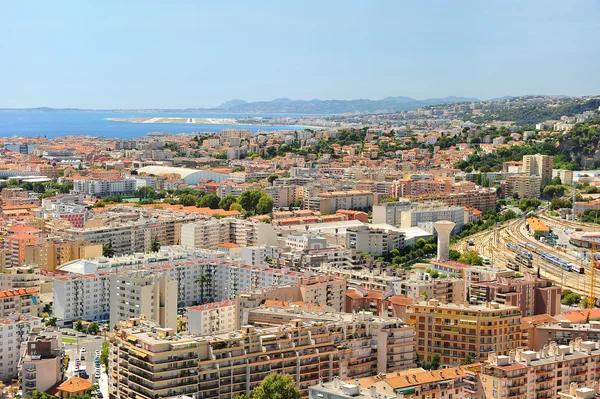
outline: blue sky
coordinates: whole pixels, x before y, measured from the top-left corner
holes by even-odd
[[[154,108],[211,107],[233,98],[256,101],[285,97],[303,99],[378,99],[388,96],[406,95],[419,99],[455,95],[486,99],[507,95],[542,94],[590,95],[600,93],[600,22],[600,2],[594,0],[414,1],[402,0],[206,1],[47,1],[5,1],[0,8],[0,107]]]

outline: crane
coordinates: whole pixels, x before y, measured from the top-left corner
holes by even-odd
[[[596,302],[595,293],[596,265],[595,253],[596,251],[596,240],[593,236],[591,241],[590,258],[590,270],[589,285],[588,304],[588,308],[591,309],[595,306],[595,300]]]

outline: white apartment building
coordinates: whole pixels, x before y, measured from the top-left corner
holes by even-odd
[[[279,256],[279,247],[267,245],[262,246],[240,247],[229,249],[229,256],[232,260],[240,262],[245,265],[251,265],[255,266],[265,264],[265,260],[268,258],[272,260]]]
[[[73,192],[80,193],[92,197],[106,197],[116,195],[125,195],[134,193],[136,190],[136,179],[79,179],[73,181]]]
[[[12,314],[0,319],[0,346],[1,350],[0,361],[0,381],[6,381],[18,377],[18,368],[21,352],[21,343],[27,340],[29,334],[33,328],[38,328],[42,326],[41,318],[32,315]]]
[[[53,281],[54,309],[55,315],[66,322],[79,319],[90,320],[107,320],[114,309],[110,298],[114,296],[116,283],[110,283],[113,276],[123,276],[123,281],[129,275],[135,277],[136,273],[160,272],[168,276],[171,282],[176,283],[176,307],[192,306],[202,301],[212,302],[233,299],[242,291],[259,288],[268,288],[281,285],[295,285],[303,274],[285,269],[274,269],[267,265],[254,266],[234,263],[224,260],[207,260],[193,255],[193,251],[188,251],[186,255],[167,257],[160,254],[150,254],[125,257],[114,265],[104,258],[98,260],[74,262],[68,265],[71,273],[55,277]],[[203,290],[196,281],[203,273],[209,279]],[[126,310],[136,310],[127,304]],[[154,256],[159,258],[152,261]]]
[[[387,253],[393,249],[398,249],[404,246],[404,234],[397,232],[386,231],[382,229],[375,229],[365,225],[353,228],[346,229],[346,248],[359,250],[371,254],[382,255]]]
[[[402,222],[402,213],[411,210],[411,201],[402,199],[400,201],[384,203],[373,206],[372,217],[372,224],[389,224],[395,226],[400,226]]]
[[[293,251],[302,251],[307,250],[322,249],[327,248],[327,242],[326,238],[314,235],[308,234],[289,234],[284,242],[284,246],[289,248]]]
[[[187,248],[202,248],[217,249],[219,244],[230,242],[244,247],[268,244],[268,245],[277,246],[277,233],[270,224],[232,218],[218,219],[220,220],[213,219],[185,224],[181,226],[181,245]]]
[[[177,281],[171,280],[168,274],[157,272],[137,271],[133,273],[121,273],[110,276],[110,325],[112,326],[131,317],[139,317],[143,315],[148,319],[157,322],[162,328],[177,328]]]
[[[323,214],[333,214],[338,210],[342,209],[353,210],[370,210],[373,204],[373,193],[369,191],[352,190],[348,191],[322,192],[316,197],[307,197],[305,192],[304,209],[319,211]]]
[[[408,211],[402,213],[401,218],[401,228],[419,227],[431,233],[434,233],[434,229],[433,224],[438,221],[452,221],[456,224],[451,234],[456,234],[461,231],[463,226],[465,223],[464,207],[460,206],[449,206],[441,203],[437,204],[425,204],[415,207]]]
[[[236,300],[228,300],[217,302],[194,306],[186,308],[187,324],[187,332],[192,335],[198,335],[203,336],[216,334],[227,333],[239,329],[238,305]]]

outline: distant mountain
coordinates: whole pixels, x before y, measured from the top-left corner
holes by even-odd
[[[417,100],[409,97],[401,96],[394,97],[390,96],[380,100],[356,99],[358,100],[294,100],[287,98],[280,98],[270,101],[250,102],[233,106],[228,108],[229,111],[239,113],[289,113],[312,114],[331,114],[350,113],[373,112],[390,112],[410,110],[429,105],[444,104],[459,102],[475,102],[479,101],[478,99],[452,96],[444,98],[436,98],[421,100]]]
[[[451,96],[444,98],[435,98],[419,100],[403,96],[391,96],[378,100],[361,99],[351,100],[322,100],[318,99],[306,100],[295,100],[287,98],[278,98],[271,101],[247,102],[240,99],[234,99],[226,102],[215,108],[156,109],[96,109],[50,108],[46,107],[13,109],[0,109],[0,111],[69,112],[81,111],[86,112],[142,112],[146,113],[159,112],[166,112],[177,113],[181,112],[216,113],[277,113],[300,114],[335,114],[358,113],[380,113],[413,110],[424,106],[464,102],[476,102],[480,100],[473,98]]]
[[[237,106],[245,104],[247,104],[248,103],[244,100],[238,99],[232,99],[234,100],[230,100],[218,106],[217,109],[228,109]]]
[[[493,98],[491,99],[485,101],[498,101],[511,100],[517,97],[513,96],[504,96],[502,97]]]

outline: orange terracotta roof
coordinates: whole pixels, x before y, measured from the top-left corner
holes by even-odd
[[[6,298],[20,296],[29,295],[33,295],[38,293],[36,290],[28,288],[17,288],[19,289],[14,289],[4,290],[0,291],[0,298]]]
[[[72,377],[64,382],[58,386],[57,390],[62,392],[75,393],[84,392],[91,388],[93,384],[89,380],[77,377]]]

